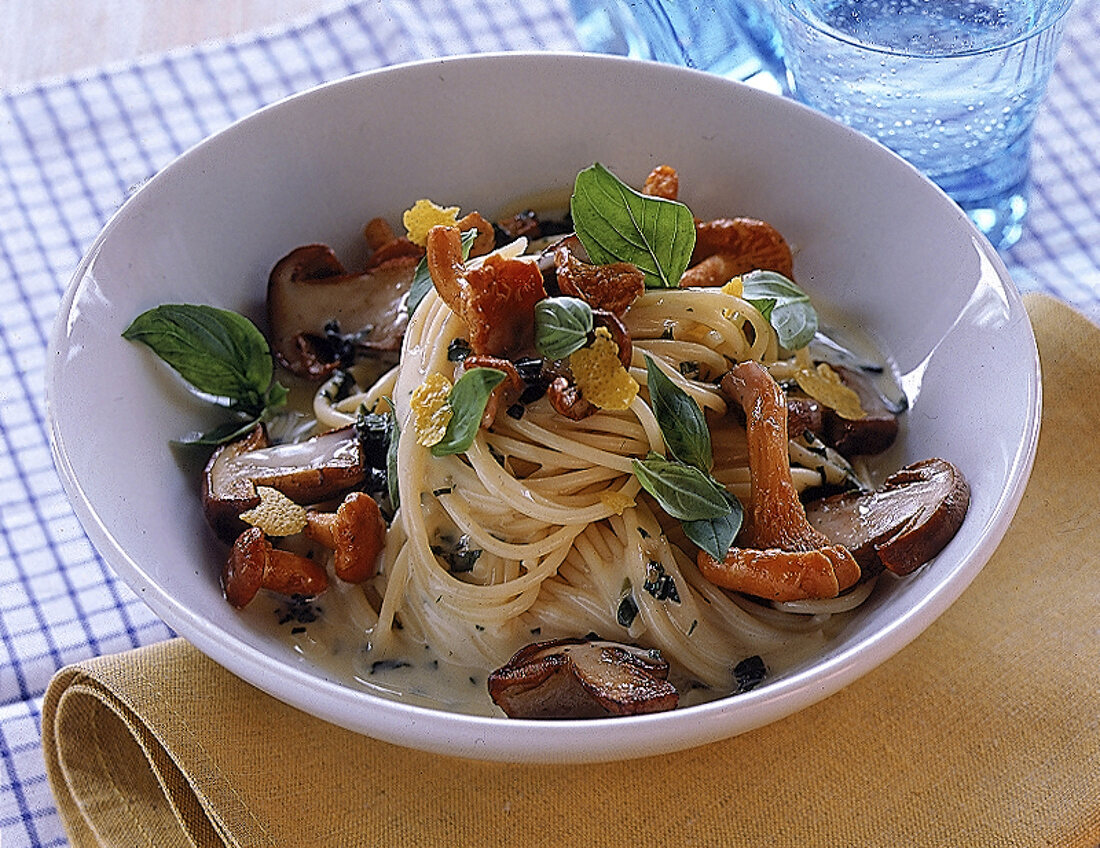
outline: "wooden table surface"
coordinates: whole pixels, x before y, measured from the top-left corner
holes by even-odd
[[[178,47],[182,47],[274,25],[333,6],[332,0],[0,0],[0,90],[25,87],[39,80]]]

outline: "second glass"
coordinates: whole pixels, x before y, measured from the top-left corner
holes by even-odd
[[[1051,73],[1070,0],[785,0],[777,4],[776,19],[782,38],[788,85],[799,100],[882,142],[923,171],[953,197],[999,250],[1019,239],[1026,210],[1032,127]]]
[[[622,55],[686,66],[745,82],[778,94],[782,88],[783,68],[779,53],[778,35],[763,0],[723,0],[702,4],[685,0],[570,0],[579,40],[586,50]]]

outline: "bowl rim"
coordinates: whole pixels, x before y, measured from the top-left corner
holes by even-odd
[[[427,66],[477,63],[576,62],[646,65],[655,73],[711,75],[683,68],[613,56],[565,52],[494,52],[433,58],[359,72],[284,97],[234,121],[179,154],[132,193],[103,226],[69,280],[50,334],[46,379],[46,409],[51,451],[65,492],[81,524],[100,556],[132,587],[140,586],[141,599],[170,627],[215,662],[268,694],[333,724],[391,743],[431,752],[495,761],[577,763],[626,759],[669,753],[737,735],[780,719],[821,700],[870,672],[914,640],[960,596],[992,555],[1012,521],[1032,469],[1039,435],[1042,389],[1037,347],[1029,322],[1025,321],[1031,348],[1026,431],[1007,468],[1007,485],[997,498],[989,522],[975,545],[958,559],[953,580],[938,583],[897,618],[830,657],[750,692],[664,713],[608,719],[538,720],[475,716],[391,700],[303,670],[228,635],[207,618],[147,579],[139,564],[112,535],[95,510],[67,455],[53,397],[66,345],[66,332],[81,285],[108,237],[136,205],[188,156],[256,117],[333,87],[350,85]],[[1001,258],[960,210],[960,217],[981,255],[990,263],[1011,312],[1026,316],[1022,300]],[[797,103],[734,81],[723,80],[749,97],[773,98],[826,122],[837,123]],[[366,703],[374,712],[369,728],[357,717]],[[843,128],[865,142],[890,153],[876,142]],[[666,724],[676,726],[676,733],[661,733]]]

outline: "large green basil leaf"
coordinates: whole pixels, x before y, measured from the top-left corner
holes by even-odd
[[[729,505],[729,513],[715,518],[689,521],[681,521],[686,537],[716,560],[723,560],[733,543],[743,523],[743,509],[739,501],[726,492],[726,500]]]
[[[597,163],[577,175],[571,202],[571,215],[576,232],[592,261],[598,265],[622,261],[633,263],[645,273],[645,285],[651,288],[676,288],[690,260],[696,237],[694,217],[686,206],[676,201],[641,194],[625,184],[604,166]]]
[[[283,387],[272,383],[273,363],[267,340],[251,321],[237,313],[204,305],[166,304],[147,311],[138,316],[122,334],[125,339],[145,344],[200,392],[230,401],[232,406],[247,416],[258,417],[269,406],[278,406],[285,400],[286,392]]]

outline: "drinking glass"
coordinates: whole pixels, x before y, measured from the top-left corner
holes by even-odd
[[[578,37],[585,50],[628,56],[690,67],[738,80],[775,93],[781,92],[784,70],[779,54],[779,40],[767,6],[770,0],[717,0],[703,4],[689,0],[570,0]]]
[[[788,84],[794,97],[874,138],[907,159],[943,188],[967,213],[998,250],[1008,247],[1020,237],[1026,212],[1032,128],[1052,70],[1070,0],[779,0],[775,14],[783,50]]]

